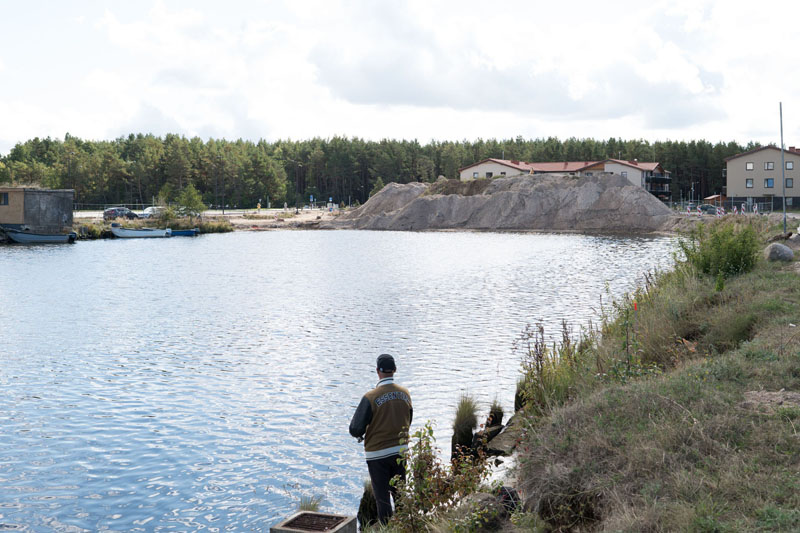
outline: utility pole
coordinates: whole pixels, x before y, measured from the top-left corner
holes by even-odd
[[[783,232],[785,235],[787,231],[786,208],[785,175],[784,145],[783,134],[782,111],[782,102],[779,102],[780,123],[781,143],[781,167],[783,198]]]

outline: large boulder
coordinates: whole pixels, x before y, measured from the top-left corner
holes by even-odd
[[[524,436],[524,417],[515,415],[509,419],[508,424],[503,427],[502,431],[488,442],[486,447],[488,455],[494,455],[507,456],[511,455]]]
[[[784,261],[788,262],[794,260],[794,254],[791,248],[783,244],[777,243],[772,243],[765,248],[764,253],[764,258],[769,261]]]

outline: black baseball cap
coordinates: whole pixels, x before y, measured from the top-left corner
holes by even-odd
[[[396,367],[394,359],[392,355],[388,354],[380,354],[377,359],[377,369],[382,372],[388,373],[396,371]]]

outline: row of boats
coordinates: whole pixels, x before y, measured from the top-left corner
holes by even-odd
[[[13,242],[24,244],[49,244],[74,243],[77,239],[77,232],[51,234],[37,233],[17,229],[5,228],[0,227],[0,232],[4,233]],[[118,238],[161,238],[181,236],[197,236],[200,232],[199,228],[180,230],[149,228],[134,229],[132,228],[124,228],[117,223],[113,223],[111,229],[112,234]]]

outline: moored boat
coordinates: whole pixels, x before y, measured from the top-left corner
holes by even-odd
[[[111,226],[111,231],[114,236],[118,238],[157,238],[170,237],[172,233],[170,228],[163,229],[151,228],[131,229],[133,228],[124,228],[115,223]]]
[[[200,232],[199,228],[191,228],[193,229],[176,230],[172,230],[171,235],[172,237],[179,236],[197,236]]]
[[[36,233],[14,229],[6,228],[1,229],[7,235],[9,239],[17,243],[24,244],[47,244],[74,243],[78,237],[75,232],[52,234]]]

